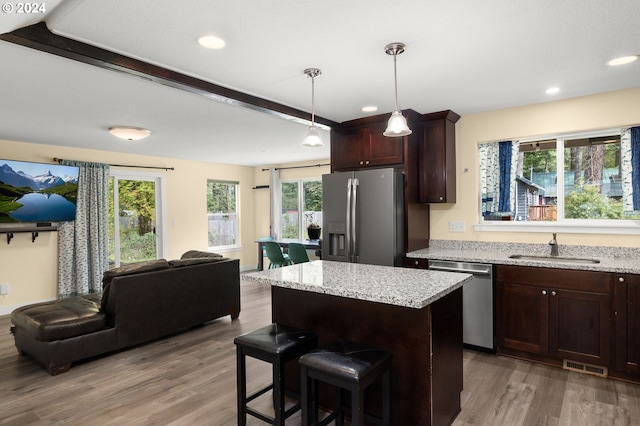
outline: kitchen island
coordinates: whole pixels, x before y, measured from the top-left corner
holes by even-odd
[[[325,261],[315,261],[257,273],[243,274],[243,278],[272,285],[272,318],[274,322],[315,331],[319,338],[319,346],[341,339],[352,340],[369,346],[387,350],[392,353],[392,425],[445,425],[450,423],[460,410],[460,393],[462,388],[462,286],[472,275],[466,274]],[[378,386],[374,386],[365,403],[365,409],[375,414],[380,407]],[[324,405],[330,408],[332,399],[325,395]],[[295,380],[287,385],[294,387],[300,386]]]

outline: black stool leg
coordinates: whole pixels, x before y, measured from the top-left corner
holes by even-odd
[[[342,388],[335,387],[335,393],[334,412],[338,414],[335,420],[335,426],[344,426],[344,412],[342,406]]]
[[[246,405],[246,362],[244,353],[239,345],[237,347],[237,403],[238,425],[241,426],[245,426],[246,422],[247,414],[245,409]]]
[[[274,425],[284,425],[284,375],[285,368],[284,367],[284,363],[279,359],[273,362],[273,390],[274,414]]]
[[[358,385],[351,388],[352,402],[352,426],[364,426],[364,390]]]
[[[301,365],[301,426],[309,426],[309,411],[311,403],[310,398],[310,383],[312,380],[308,378],[307,372],[307,368]]]
[[[391,426],[390,407],[390,371],[388,368],[383,375],[382,381],[383,409],[383,426]]]

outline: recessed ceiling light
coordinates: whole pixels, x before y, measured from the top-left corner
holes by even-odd
[[[134,127],[115,126],[109,128],[109,132],[115,136],[119,138],[131,141],[136,140],[142,139],[147,137],[152,133],[148,130],[142,128]]]
[[[378,110],[378,107],[376,106],[364,106],[363,108],[362,106],[362,111],[365,112],[374,112]]]
[[[630,56],[622,56],[618,58],[613,59],[608,62],[607,61],[607,65],[614,67],[619,65],[623,65],[628,64],[638,59],[638,55],[632,55]]]
[[[206,48],[213,49],[220,49],[226,46],[225,41],[218,37],[211,35],[205,35],[207,36],[202,36],[198,38],[198,43],[202,46]]]
[[[552,88],[548,88],[545,92],[548,94],[556,94],[561,90],[557,87],[550,87]]]
[[[616,58],[608,62],[607,65],[612,66],[617,66],[627,64],[635,61],[638,59],[639,55],[629,55],[631,56],[627,56]]]

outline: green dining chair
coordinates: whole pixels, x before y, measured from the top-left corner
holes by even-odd
[[[310,261],[307,253],[306,249],[303,244],[297,243],[289,243],[288,254],[291,260],[295,264],[302,263]]]
[[[291,265],[292,263],[288,255],[284,254],[279,244],[275,242],[266,240],[264,244],[267,256],[270,262],[269,269],[285,266]]]
[[[257,240],[258,242],[273,241],[273,238],[271,237],[259,237]],[[265,245],[261,245],[262,249],[262,257],[265,258],[267,257],[266,250],[264,246]],[[256,267],[256,271],[259,271],[259,263]]]

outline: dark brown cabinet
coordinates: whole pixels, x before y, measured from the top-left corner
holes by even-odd
[[[561,360],[568,360],[609,367],[611,359],[611,341],[613,325],[611,313],[611,282],[612,274],[600,272],[498,265],[496,269],[497,297],[497,330],[499,351],[515,351],[545,356]]]
[[[616,367],[617,370],[625,373],[631,373],[637,379],[640,372],[639,366],[640,360],[640,275],[622,274],[614,274],[614,307],[616,315],[616,327],[615,331]]]
[[[548,350],[549,322],[549,305],[546,291],[536,286],[515,284],[510,282],[497,282],[497,322],[498,346],[525,352],[539,354],[546,354]]]
[[[456,203],[456,162],[455,139],[455,123],[459,120],[460,116],[451,110],[423,115],[420,128],[419,149],[419,201],[426,203]]]
[[[386,116],[382,117],[377,116],[379,121],[384,118],[384,121],[371,122],[367,120],[362,123],[358,120],[346,123],[339,129],[332,129],[331,140],[331,163],[333,171],[352,170],[373,167],[402,166],[404,162],[404,156],[405,146],[408,142],[408,137],[389,138],[383,135],[386,125]]]

